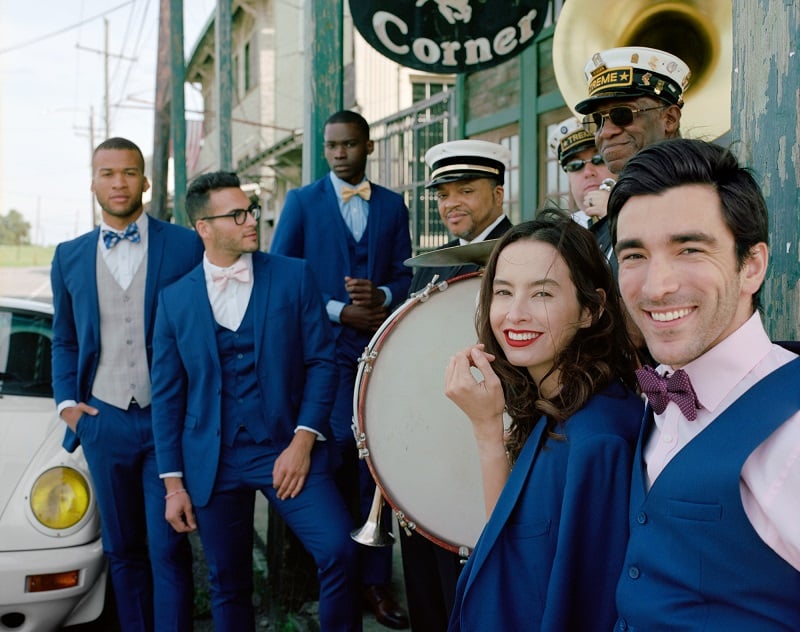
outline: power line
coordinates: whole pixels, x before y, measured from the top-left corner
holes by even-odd
[[[31,40],[0,49],[0,54],[2,54],[27,47],[41,42],[45,40],[62,34],[79,27],[98,18],[103,17],[137,1],[135,0],[129,0],[113,8],[86,19],[77,23],[50,33],[43,35]]]

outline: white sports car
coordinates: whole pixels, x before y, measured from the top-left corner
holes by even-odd
[[[100,537],[100,526],[91,479],[80,448],[70,455],[61,446],[65,426],[57,417],[51,389],[52,306],[44,303],[0,297],[0,629],[24,632],[57,630],[61,627],[96,620],[103,610],[106,592],[106,569]]]

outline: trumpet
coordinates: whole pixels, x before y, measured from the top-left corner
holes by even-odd
[[[351,538],[357,542],[367,546],[378,547],[389,546],[393,544],[394,540],[394,535],[381,527],[381,516],[384,500],[380,487],[377,484],[375,491],[371,507],[365,524],[361,527],[351,532]]]

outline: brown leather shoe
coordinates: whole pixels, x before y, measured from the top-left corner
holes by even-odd
[[[398,604],[392,596],[388,586],[384,585],[369,585],[364,587],[363,596],[366,607],[375,615],[377,621],[384,626],[394,629],[404,629],[408,628],[409,624],[408,616],[404,609]]]

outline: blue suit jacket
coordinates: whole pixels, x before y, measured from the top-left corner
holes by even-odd
[[[325,304],[332,299],[348,304],[350,300],[344,286],[344,276],[352,276],[347,241],[348,229],[341,214],[331,178],[327,175],[316,182],[288,192],[272,241],[270,252],[305,259],[309,262],[319,283]],[[377,286],[387,286],[393,295],[390,310],[406,300],[412,274],[412,269],[403,265],[404,260],[411,256],[411,249],[408,211],[401,196],[379,185],[370,183],[372,190],[367,228],[368,250],[368,278]],[[334,334],[337,338],[342,327],[334,323]]]
[[[185,277],[162,292],[156,319],[152,376],[153,390],[152,416],[158,466],[161,473],[181,471],[194,504],[202,506],[207,503],[213,489],[221,447],[221,401],[222,375],[216,338],[214,316],[209,302],[203,268],[200,264]],[[311,269],[302,261],[258,252],[253,254],[254,284],[249,307],[254,310],[256,373],[272,447],[279,452],[290,443],[297,425],[307,426],[329,437],[329,417],[338,380],[331,329]]]
[[[643,403],[639,397],[616,383],[594,397],[559,430],[566,440],[549,439],[539,448],[544,431],[543,419],[535,426],[523,449],[472,554],[459,579],[449,630],[565,631],[578,630],[612,630],[615,620],[615,589],[624,557],[628,531],[627,512],[634,449],[642,419]]]
[[[73,240],[59,244],[55,252],[51,267],[51,282],[54,306],[52,358],[53,391],[56,402],[68,400],[85,401],[89,399],[100,353],[100,325],[96,273],[97,247],[99,236],[99,227]],[[148,247],[144,305],[147,360],[152,367],[152,343],[157,297],[161,289],[183,276],[202,259],[203,245],[195,232],[148,216]],[[68,428],[64,441],[64,448],[71,452],[79,445],[78,437]]]

